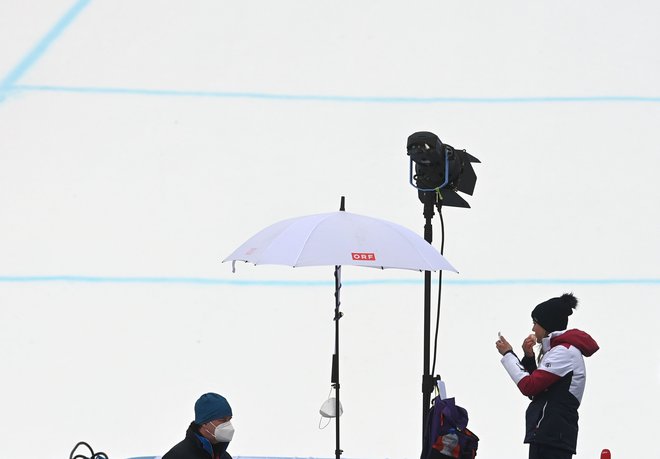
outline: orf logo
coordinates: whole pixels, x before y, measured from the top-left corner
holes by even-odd
[[[352,259],[356,261],[375,261],[376,257],[374,253],[357,253],[353,252],[352,255]]]

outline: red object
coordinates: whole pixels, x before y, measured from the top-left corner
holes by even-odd
[[[611,459],[611,454],[609,449],[603,449],[600,456],[600,459]]]
[[[352,252],[352,259],[354,260],[367,261],[375,261],[376,257],[374,253],[358,253]]]

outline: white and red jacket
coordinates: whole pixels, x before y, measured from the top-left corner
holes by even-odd
[[[542,340],[543,355],[537,367],[533,357],[524,357],[522,363],[512,351],[502,357],[501,362],[522,393],[532,399],[526,413],[526,430],[525,443],[538,443],[576,452],[578,425],[578,408],[582,399],[586,381],[586,373],[583,356],[589,357],[599,349],[597,343],[586,333],[576,329],[553,332]]]

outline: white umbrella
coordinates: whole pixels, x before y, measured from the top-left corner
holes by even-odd
[[[351,265],[381,268],[395,268],[425,271],[448,270],[458,272],[436,249],[421,237],[403,226],[387,221],[342,211],[329,213],[318,214],[283,220],[264,229],[249,239],[223,261],[243,261],[257,264],[268,264],[285,265],[296,267],[305,266],[332,266]]]
[[[306,216],[284,220],[267,227],[250,238],[222,261],[231,261],[234,269],[236,261],[264,264],[286,265],[295,267],[304,266],[335,266],[335,351],[332,361],[332,385],[336,392],[335,405],[336,439],[335,458],[339,459],[341,454],[339,419],[341,412],[339,397],[339,319],[343,316],[340,312],[341,265],[351,265],[378,268],[393,268],[426,271],[447,270],[458,272],[432,245],[411,230],[392,222],[351,213],[344,211],[344,197],[342,197],[340,211]]]

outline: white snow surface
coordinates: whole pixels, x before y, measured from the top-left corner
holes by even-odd
[[[445,208],[445,256],[461,274],[445,273],[436,370],[470,416],[470,427],[480,438],[479,458],[526,457],[523,398],[501,366],[494,344],[499,330],[518,348],[531,329],[530,309],[545,299],[572,290],[581,302],[569,325],[590,332],[602,349],[587,361],[588,381],[582,405],[577,459],[595,458],[607,447],[615,458],[648,456],[648,441],[630,441],[653,438],[660,404],[660,370],[654,344],[659,315],[659,167],[660,79],[658,3],[651,1],[345,2],[249,1],[2,0],[0,18],[0,348],[0,458],[13,459],[65,458],[81,439],[115,459],[163,454],[184,436],[196,397],[209,390],[224,394],[233,406],[236,434],[229,450],[234,456],[333,457],[334,427],[319,430],[319,408],[328,396],[334,333],[333,267],[299,268],[239,265],[236,273],[220,261],[258,230],[285,218],[337,210],[343,194],[349,211],[393,221],[423,234],[422,206],[408,180],[407,136],[424,129],[481,159],[471,209]],[[341,335],[342,449],[346,458],[418,458],[421,446],[422,274],[414,272],[343,267]],[[434,244],[440,246],[440,220],[435,217]],[[631,419],[634,434],[622,434]]]

